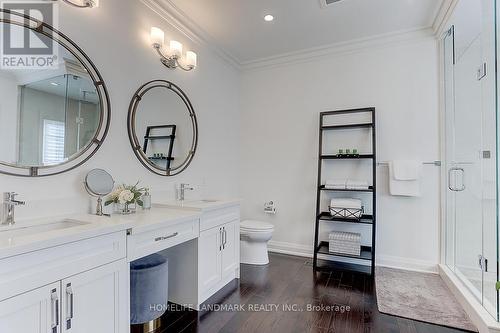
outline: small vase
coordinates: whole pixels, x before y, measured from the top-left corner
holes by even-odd
[[[135,203],[127,203],[123,204],[117,204],[118,207],[117,212],[120,214],[125,215],[134,214],[136,211],[136,207]]]

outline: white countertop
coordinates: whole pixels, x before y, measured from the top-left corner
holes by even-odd
[[[206,212],[219,209],[236,206],[240,206],[240,200],[187,200],[183,201],[173,201],[161,202],[153,203],[153,207],[159,207],[178,209],[197,211],[202,212]]]
[[[191,221],[200,217],[201,212],[199,211],[175,208],[154,207],[150,210],[146,210],[138,209],[137,213],[128,215],[123,215],[115,214],[110,217],[86,214],[80,215],[71,215],[57,216],[32,220],[18,221],[13,227],[6,227],[0,226],[0,259],[63,244],[77,241],[119,231],[131,230],[131,233],[138,233],[162,227],[166,227],[187,221]],[[44,231],[30,234],[13,236],[8,234],[2,235],[2,231],[6,231],[26,227],[26,231],[31,226],[40,226],[66,220],[81,222],[82,224],[68,228]]]

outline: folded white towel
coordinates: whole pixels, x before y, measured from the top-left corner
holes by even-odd
[[[348,189],[367,189],[369,188],[368,181],[358,180],[347,180],[346,187]]]
[[[404,180],[396,178],[395,171],[395,167],[394,163],[390,162],[389,165],[389,190],[391,195],[396,196],[401,196],[416,197],[420,196],[420,170],[417,171],[417,173],[411,172],[403,172],[401,169],[398,178],[403,178]]]
[[[331,199],[330,206],[333,207],[337,208],[356,209],[361,209],[362,207],[362,201],[358,199],[342,198],[333,198],[335,199]]]
[[[345,187],[347,180],[345,179],[330,179],[332,180],[327,180],[325,181],[325,185],[330,186],[343,186]]]
[[[393,170],[393,178],[396,180],[403,181],[418,180],[420,176],[422,165],[422,161],[412,160],[394,160],[389,164],[392,164]]]
[[[369,186],[348,186],[350,187],[346,187],[346,189],[351,190],[368,190],[369,188]]]
[[[342,190],[346,189],[346,186],[344,185],[325,185],[324,189],[338,190]]]
[[[368,181],[364,180],[356,180],[348,179],[346,185],[347,186],[368,186]]]

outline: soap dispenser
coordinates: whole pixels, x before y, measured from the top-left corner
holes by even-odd
[[[151,209],[151,196],[149,192],[149,188],[145,188],[145,192],[142,197],[143,205],[143,209]]]

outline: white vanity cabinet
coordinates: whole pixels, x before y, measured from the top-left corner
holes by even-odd
[[[239,227],[240,219],[239,206],[232,207],[214,210],[202,213],[200,225],[200,234],[198,242],[198,303],[201,304],[227,284],[236,278],[239,278]]]
[[[55,333],[60,332],[59,329],[60,316],[57,315],[57,310],[60,305],[60,283],[54,283],[49,285],[33,290],[12,298],[0,302],[0,332],[19,333],[46,333],[51,332]]]
[[[125,244],[125,230],[123,232],[96,237],[23,254],[0,260],[0,332],[19,333],[61,333],[65,332],[84,333],[117,333],[128,332],[129,322],[129,276]]]
[[[203,292],[212,288],[221,282],[222,276],[222,257],[221,253],[222,247],[222,227],[216,227],[200,233],[198,241],[198,257],[199,279],[199,289]]]
[[[118,333],[125,332],[128,328],[128,305],[127,292],[128,288],[126,283],[129,281],[128,274],[128,266],[119,262],[100,267],[63,280],[62,281],[61,332],[88,333]]]

